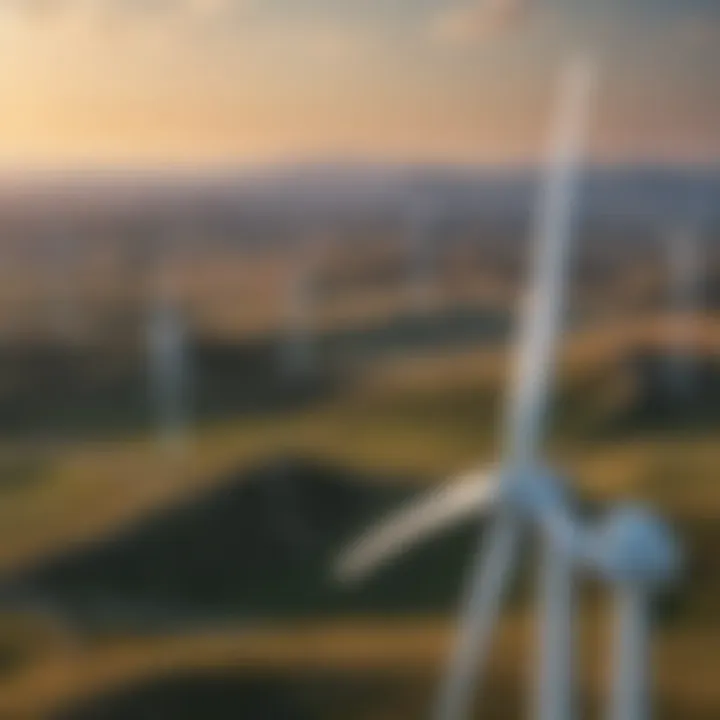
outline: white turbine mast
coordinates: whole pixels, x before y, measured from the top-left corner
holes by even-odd
[[[560,479],[542,465],[540,450],[565,299],[565,283],[583,138],[587,121],[595,71],[589,62],[579,59],[568,65],[562,76],[559,115],[552,142],[547,174],[541,193],[534,226],[534,277],[525,301],[516,368],[507,406],[503,457],[496,471],[475,473],[419,501],[377,526],[341,555],[335,571],[342,580],[358,580],[427,537],[466,518],[493,515],[473,562],[450,665],[443,683],[435,716],[439,720],[467,720],[505,591],[517,561],[520,542],[532,531],[540,538],[538,646],[534,714],[538,720],[570,720],[574,717],[572,664],[574,603],[572,574],[581,568],[602,574],[617,589],[619,654],[623,656],[613,689],[612,720],[647,720],[641,713],[647,695],[645,673],[647,598],[653,587],[668,579],[674,563],[673,544],[668,532],[648,514],[618,511],[598,529],[585,527],[574,515]],[[636,559],[626,564],[626,556]]]
[[[316,231],[308,241],[301,244],[291,271],[286,300],[286,326],[281,339],[281,345],[279,358],[280,372],[284,378],[293,381],[303,380],[313,375],[317,367],[317,350],[315,337],[317,309],[317,286],[326,250],[326,237]]]
[[[184,451],[188,442],[190,419],[189,389],[190,375],[187,329],[178,299],[177,289],[167,267],[161,267],[156,278],[148,316],[146,332],[148,380],[150,399],[156,425],[158,442],[167,451],[174,454]]]
[[[668,362],[668,383],[676,398],[680,400],[689,400],[693,392],[693,352],[695,339],[695,315],[699,303],[701,268],[700,245],[699,237],[689,227],[674,227],[667,238],[669,287],[670,319],[671,324],[670,351]]]
[[[82,328],[76,285],[76,279],[78,259],[78,253],[74,243],[70,228],[62,227],[55,231],[53,239],[53,263],[55,271],[55,292],[52,298],[52,328],[56,336],[63,342],[72,343],[78,339]]]
[[[651,618],[650,603],[654,594],[678,575],[681,560],[679,549],[669,529],[654,515],[640,506],[623,505],[611,511],[596,527],[586,531],[578,559],[613,587],[615,612],[613,655],[611,659],[611,695],[607,710],[608,720],[648,720],[652,715],[649,640]]]
[[[427,314],[432,308],[437,293],[435,225],[438,213],[435,199],[431,198],[428,193],[413,188],[409,196],[408,227],[409,290],[411,307],[414,313],[420,316]]]

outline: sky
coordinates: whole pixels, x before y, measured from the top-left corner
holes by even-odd
[[[720,155],[720,2],[715,0],[0,0],[0,92],[2,99],[0,163],[10,166],[217,164],[343,160],[462,163],[528,163],[541,156],[560,68],[578,53],[592,58],[599,66],[599,88],[593,116],[591,154],[600,161],[716,162]]]

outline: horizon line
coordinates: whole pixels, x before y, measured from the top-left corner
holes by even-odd
[[[129,162],[125,163],[107,162],[82,162],[70,164],[57,163],[16,165],[0,164],[0,183],[29,180],[78,179],[86,178],[129,179],[185,179],[208,179],[242,175],[250,179],[277,174],[301,171],[341,171],[366,170],[408,171],[419,170],[463,173],[494,172],[536,172],[545,165],[542,159],[473,160],[391,159],[379,157],[337,156],[310,156],[282,160],[275,158],[263,160],[197,161]],[[647,169],[720,173],[720,157],[698,158],[663,157],[609,158],[589,157],[583,165],[588,170],[612,170]]]

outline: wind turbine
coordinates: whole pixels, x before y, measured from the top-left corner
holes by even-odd
[[[431,309],[435,297],[435,259],[434,224],[437,213],[435,202],[424,193],[418,196],[417,192],[410,195],[410,203],[408,224],[409,284],[411,305],[414,312],[421,317]]]
[[[661,520],[645,508],[632,505],[623,505],[611,511],[598,527],[586,532],[582,544],[586,549],[582,559],[589,569],[612,586],[614,593],[614,639],[612,662],[611,695],[607,714],[610,720],[646,720],[651,716],[649,658],[650,604],[651,597],[678,575],[681,561],[680,550],[673,535]]]
[[[459,631],[456,650],[440,700],[439,717],[450,720],[467,717],[470,705],[470,693],[477,667],[485,660],[490,636],[516,556],[521,534],[532,518],[555,522],[558,532],[542,532],[540,587],[540,654],[538,660],[537,716],[542,720],[563,720],[570,717],[571,633],[571,591],[570,562],[562,536],[568,524],[568,510],[560,483],[540,465],[539,448],[551,385],[555,349],[564,303],[564,286],[573,215],[572,211],[580,154],[592,84],[592,71],[587,63],[579,61],[568,67],[562,81],[558,126],[551,145],[552,160],[536,216],[535,277],[525,302],[521,339],[513,387],[508,403],[504,456],[499,476],[501,499],[492,528],[477,555]]]
[[[668,241],[671,330],[671,351],[667,369],[669,386],[679,400],[688,401],[693,391],[692,349],[694,339],[693,317],[697,308],[701,270],[700,245],[698,237],[690,228],[676,228],[669,233]]]
[[[280,372],[283,377],[291,381],[305,380],[315,372],[317,364],[317,349],[315,345],[314,328],[318,277],[325,249],[325,241],[321,235],[314,235],[309,241],[301,245],[297,259],[291,270],[286,307],[286,327],[281,339],[279,359]]]
[[[164,448],[173,453],[181,452],[186,448],[189,431],[189,391],[190,373],[187,329],[179,304],[176,290],[166,268],[161,268],[152,300],[146,328],[146,342],[149,395],[157,426],[158,440]]]
[[[563,100],[554,157],[538,212],[534,287],[528,296],[514,388],[509,401],[504,460],[496,470],[474,472],[422,499],[370,531],[341,555],[335,571],[343,580],[360,580],[382,563],[408,549],[412,544],[469,516],[496,514],[487,538],[478,551],[464,605],[454,654],[436,713],[439,720],[460,720],[469,716],[471,687],[484,657],[523,532],[531,529],[541,537],[539,646],[535,716],[541,720],[567,720],[572,717],[572,671],[573,574],[581,569],[600,576],[614,591],[615,614],[612,685],[608,714],[610,720],[646,720],[649,716],[649,603],[653,593],[678,574],[680,553],[670,530],[647,509],[626,505],[615,509],[593,527],[585,524],[574,515],[557,477],[541,466],[537,455],[549,390],[554,351],[562,309],[564,273],[570,235],[572,199],[582,129],[587,111],[592,74],[588,66],[580,63],[569,68],[563,83]]]
[[[53,304],[52,329],[59,340],[70,344],[77,340],[83,330],[78,304],[78,299],[75,286],[77,273],[78,253],[69,228],[59,228],[53,238],[53,265],[55,272],[55,292],[52,300]]]
[[[442,720],[462,720],[468,717],[473,686],[488,650],[490,638],[515,561],[521,536],[529,529],[539,529],[543,541],[540,584],[540,648],[537,671],[537,717],[541,720],[565,720],[571,716],[571,559],[569,549],[574,527],[561,482],[541,465],[539,448],[551,384],[555,347],[564,304],[564,285],[573,216],[574,193],[592,85],[592,67],[581,59],[569,65],[562,78],[558,123],[552,143],[551,160],[535,218],[535,266],[533,284],[526,298],[515,375],[506,412],[505,438],[502,461],[489,485],[481,473],[473,481],[487,490],[475,490],[482,506],[492,507],[495,517],[476,555],[463,604],[454,652],[440,695],[436,716]],[[473,478],[447,492],[433,514],[427,505],[416,507],[415,528],[436,528],[448,522],[462,507],[461,498],[469,493]],[[367,571],[367,560],[383,556],[378,547],[373,548],[371,535],[341,557],[338,568],[346,576],[359,568]],[[390,549],[397,547],[392,521],[382,527]],[[403,543],[410,537],[400,533]]]

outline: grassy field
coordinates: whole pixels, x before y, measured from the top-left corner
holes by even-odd
[[[52,443],[26,448],[13,441],[0,446],[0,463],[14,470],[0,489],[0,568],[9,573],[40,558],[111,535],[157,510],[206,494],[232,471],[283,454],[313,457],[359,469],[413,479],[413,485],[432,483],[472,465],[493,462],[497,446],[496,428],[507,371],[507,357],[502,349],[445,352],[419,359],[397,358],[374,363],[334,395],[279,415],[204,422],[184,455],[170,455],[140,433],[105,441]],[[626,353],[635,348],[665,347],[667,329],[648,323],[585,333],[571,339],[564,355],[550,453],[584,493],[601,503],[620,497],[638,497],[656,504],[681,531],[688,560],[682,591],[673,599],[674,609],[661,623],[656,652],[662,718],[707,719],[720,716],[720,687],[717,683],[717,649],[720,645],[720,566],[718,562],[720,495],[715,475],[720,462],[717,415],[701,404],[702,422],[694,422],[690,409],[667,416],[662,424],[633,411],[636,398],[624,376]],[[218,673],[236,678],[262,676],[302,686],[302,702],[314,708],[312,717],[352,717],[338,707],[348,699],[338,688],[395,684],[352,718],[422,718],[447,647],[450,626],[443,617],[373,617],[220,626],[163,635],[71,637],[39,621],[20,633],[14,621],[0,626],[0,643],[22,655],[22,662],[8,664],[0,679],[0,717],[49,717],[60,708],[156,678]],[[510,717],[526,674],[530,628],[528,609],[523,602],[505,619],[487,688],[488,717]],[[585,700],[595,708],[604,684],[599,650],[605,642],[606,613],[593,595],[582,620]],[[720,336],[716,319],[709,316],[698,331],[698,344],[709,359],[720,355]]]

